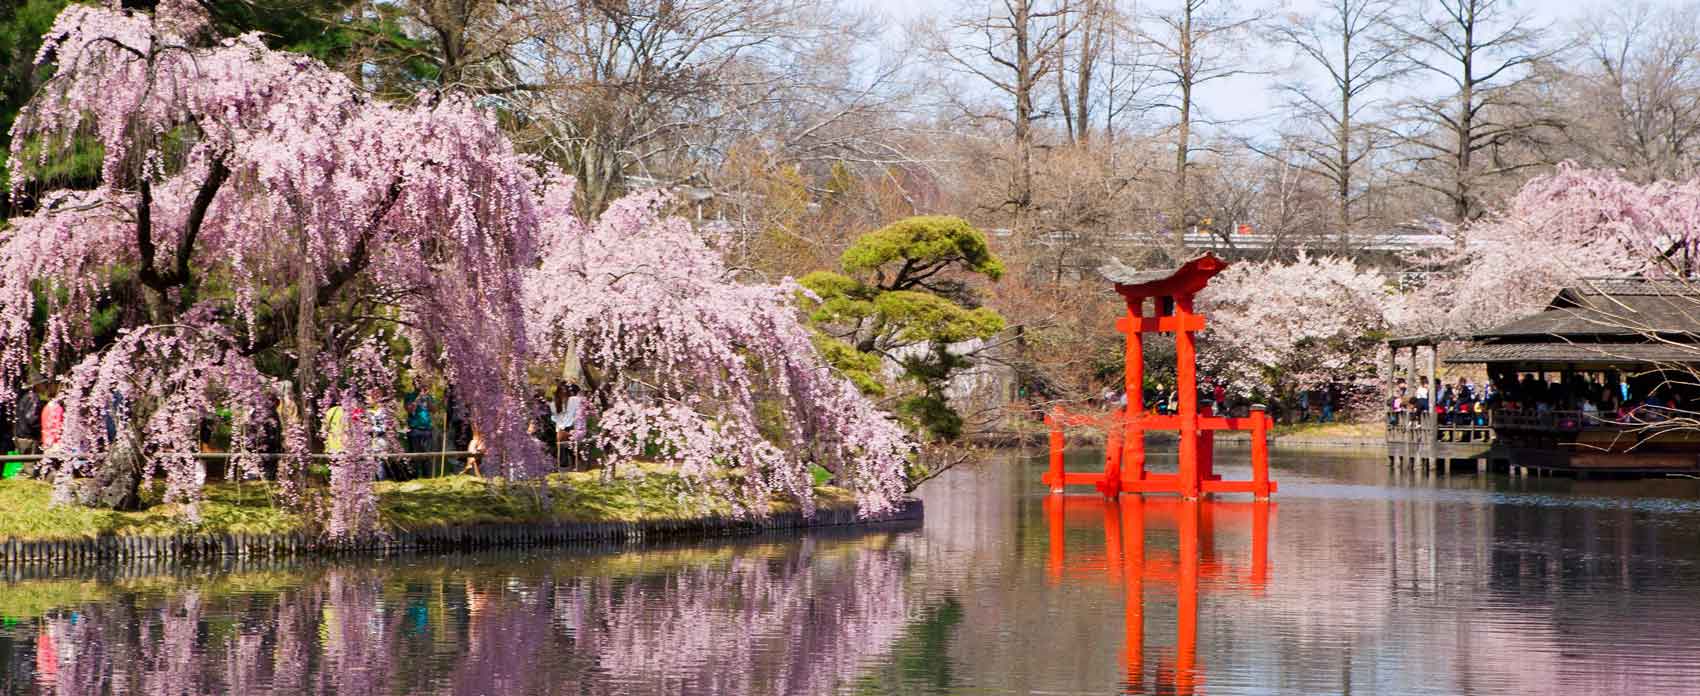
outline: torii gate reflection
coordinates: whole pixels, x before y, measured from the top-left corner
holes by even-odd
[[[1183,694],[1195,693],[1202,680],[1197,658],[1197,617],[1200,580],[1211,581],[1208,589],[1246,592],[1261,597],[1268,581],[1268,530],[1274,506],[1268,501],[1205,501],[1131,495],[1109,500],[1096,495],[1049,495],[1043,500],[1049,536],[1048,579],[1055,584],[1067,577],[1101,578],[1124,587],[1125,664],[1127,693],[1142,692],[1145,666],[1144,625],[1144,592],[1146,583],[1175,586],[1177,614],[1176,645],[1172,665],[1159,664],[1157,682],[1161,691]],[[1235,567],[1216,557],[1215,534],[1219,531],[1244,531],[1251,543],[1250,568]],[[1105,553],[1070,556],[1065,551],[1065,529],[1094,526],[1101,523],[1105,533]],[[1150,527],[1173,528],[1179,538],[1176,550],[1147,549],[1146,531]]]

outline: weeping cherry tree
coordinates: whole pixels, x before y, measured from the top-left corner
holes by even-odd
[[[215,39],[203,9],[191,0],[162,0],[153,14],[111,6],[71,5],[56,20],[37,59],[57,72],[22,112],[13,131],[14,198],[31,211],[0,232],[0,384],[16,384],[31,372],[59,382],[67,415],[64,436],[43,467],[67,495],[90,480],[111,490],[103,502],[133,507],[139,486],[163,475],[167,500],[194,506],[204,474],[195,456],[200,420],[215,409],[229,409],[238,470],[253,476],[266,433],[280,428],[290,458],[278,478],[290,484],[312,448],[315,414],[334,405],[369,414],[390,398],[402,362],[379,336],[404,338],[413,369],[447,379],[489,445],[487,470],[518,479],[542,473],[548,461],[526,429],[524,372],[527,354],[522,271],[535,264],[540,178],[489,118],[463,99],[422,97],[405,106],[372,101],[346,77],[307,57],[266,49],[257,35]],[[376,521],[372,424],[350,423],[348,450],[331,459],[331,503],[322,523],[332,537],[370,532]],[[58,191],[28,175],[38,165],[92,141],[102,157],[97,186]],[[117,328],[97,336],[91,318],[115,315]]]
[[[531,338],[540,351],[561,358],[575,352],[592,378],[591,393],[599,414],[595,440],[609,468],[644,458],[674,463],[690,478],[721,493],[746,513],[764,514],[767,502],[777,496],[796,500],[807,513],[814,508],[811,467],[817,464],[831,471],[838,482],[856,492],[864,515],[888,511],[905,493],[905,467],[914,449],[903,430],[848,380],[821,360],[792,300],[801,287],[788,279],[777,284],[741,284],[708,239],[687,221],[663,214],[668,197],[656,192],[634,194],[616,201],[590,225],[573,218],[571,185],[552,186],[544,202],[543,262],[526,282]]]

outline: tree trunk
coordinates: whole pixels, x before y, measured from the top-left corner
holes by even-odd
[[[298,237],[297,251],[300,262],[297,282],[299,287],[295,344],[298,363],[296,367],[296,384],[297,402],[301,422],[307,434],[308,449],[313,450],[316,438],[315,417],[316,395],[318,391],[317,378],[317,356],[318,350],[315,321],[318,302],[318,280],[312,272],[306,233],[301,231]]]
[[[1179,118],[1177,126],[1174,212],[1171,222],[1174,226],[1174,241],[1171,253],[1172,261],[1178,263],[1186,258],[1187,247],[1185,238],[1189,225],[1190,208],[1188,198],[1188,169],[1190,150],[1190,123],[1193,82],[1193,4],[1188,2],[1183,4],[1183,17],[1177,42],[1179,50],[1177,61],[1178,86],[1180,91]]]
[[[1030,6],[1028,0],[1021,0],[1017,4],[1012,23],[1017,64],[1014,133],[1017,147],[1018,166],[1016,187],[1013,198],[1017,211],[1025,211],[1032,203],[1032,132],[1033,94],[1036,88],[1035,59],[1031,52],[1030,37]]]
[[[1174,205],[1171,224],[1175,225],[1174,232],[1174,248],[1171,254],[1172,260],[1179,262],[1186,257],[1186,235],[1189,225],[1190,207],[1188,203],[1188,172],[1190,141],[1190,108],[1191,92],[1190,85],[1182,84],[1181,115],[1178,128],[1175,157],[1175,182]]]
[[[1351,254],[1351,231],[1352,223],[1350,207],[1351,201],[1352,168],[1350,131],[1351,127],[1351,83],[1347,82],[1341,94],[1341,115],[1337,137],[1338,163],[1337,182],[1337,212],[1341,250],[1342,254]],[[1343,42],[1349,56],[1350,44],[1349,36]]]
[[[1471,198],[1470,175],[1473,146],[1473,95],[1474,77],[1473,70],[1474,44],[1473,40],[1474,18],[1473,14],[1463,22],[1464,39],[1461,66],[1463,72],[1459,97],[1459,117],[1457,123],[1457,140],[1456,163],[1453,192],[1454,222],[1463,223],[1471,219]]]

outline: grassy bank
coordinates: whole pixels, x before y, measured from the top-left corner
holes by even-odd
[[[687,518],[731,511],[729,506],[704,494],[670,469],[646,465],[619,479],[604,482],[597,472],[558,473],[548,477],[549,503],[540,507],[533,488],[466,476],[453,476],[376,484],[381,522],[386,531],[399,532],[430,527],[495,523],[637,521]],[[11,479],[0,481],[0,539],[62,540],[104,536],[168,536],[180,534],[285,534],[309,530],[301,517],[278,504],[269,483],[217,484],[207,486],[199,525],[187,523],[179,505],[155,503],[136,513],[51,504],[51,485],[43,481]],[[823,486],[815,488],[820,505],[853,505],[853,495],[842,489]],[[775,512],[793,506],[788,503],[773,503]]]
[[[1334,441],[1365,440],[1379,442],[1385,437],[1386,424],[1378,422],[1356,423],[1339,422],[1322,424],[1312,422],[1306,423],[1279,425],[1274,429],[1274,436],[1278,439],[1306,440],[1321,441],[1325,440]]]

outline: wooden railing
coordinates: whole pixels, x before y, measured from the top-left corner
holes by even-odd
[[[1428,441],[1439,442],[1484,443],[1492,440],[1495,425],[1494,412],[1481,413],[1482,424],[1478,425],[1476,414],[1451,414],[1444,422],[1438,413],[1426,412],[1394,412],[1389,414],[1386,441],[1390,443],[1419,444]]]
[[[1615,414],[1590,413],[1577,410],[1548,411],[1546,412],[1494,410],[1493,415],[1495,426],[1504,429],[1531,430],[1554,432],[1575,432],[1600,429],[1615,430],[1636,425],[1614,422]]]

